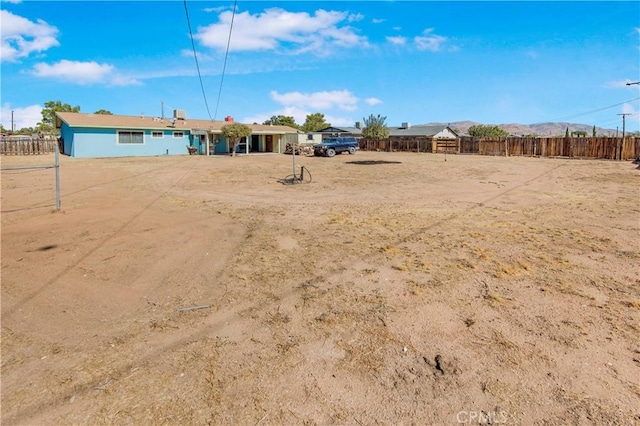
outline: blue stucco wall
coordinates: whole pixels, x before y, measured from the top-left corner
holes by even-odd
[[[64,140],[65,154],[75,157],[84,158],[107,157],[146,156],[169,155],[183,155],[188,154],[186,146],[190,144],[190,135],[188,130],[183,131],[170,129],[164,130],[119,129],[84,128],[75,127],[71,128],[64,122],[61,127],[61,136]],[[118,144],[118,130],[129,131],[143,131],[143,144]],[[163,131],[163,138],[152,137],[152,132]],[[173,137],[174,130],[184,133],[182,137]]]
[[[73,156],[72,150],[73,138],[73,133],[70,128],[63,123],[61,130],[61,135],[60,135],[63,140],[63,150],[64,154],[68,155]]]
[[[215,145],[215,154],[226,154],[230,151],[229,150],[228,144],[224,136],[220,135],[218,137],[218,141]]]

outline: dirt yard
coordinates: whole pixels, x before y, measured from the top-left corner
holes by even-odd
[[[61,157],[62,211],[55,212],[54,170],[2,171],[1,404],[3,425],[64,424],[227,424],[248,425],[315,424],[422,424],[621,425],[640,424],[640,168],[631,162],[469,156],[360,152],[331,158],[295,157],[313,173],[312,184],[284,186],[277,181],[292,172],[292,156],[275,154],[209,158],[194,156],[86,160]],[[53,164],[53,156],[2,158],[2,167]]]

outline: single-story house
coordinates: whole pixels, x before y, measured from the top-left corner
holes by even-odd
[[[458,134],[447,125],[412,125],[409,123],[402,123],[402,125],[398,127],[389,127],[390,137],[427,137],[435,139],[455,139],[459,138]]]
[[[447,125],[415,125],[405,122],[401,126],[395,127],[388,127],[389,133],[388,141],[395,142],[404,140],[419,139],[426,139],[431,141],[432,147],[432,152],[453,151],[458,151],[460,136],[452,129]],[[356,122],[354,127],[343,127],[331,126],[320,130],[317,132],[327,136],[352,136],[358,138],[362,138],[362,134],[363,126],[361,122]]]
[[[323,135],[323,137],[342,136],[352,136],[358,138],[362,138],[362,129],[363,127],[361,122],[356,122],[354,127],[343,126],[339,127],[335,126],[331,126],[317,131],[316,133],[319,133]]]
[[[187,119],[183,110],[176,110],[172,118],[75,113],[69,112],[56,112],[56,127],[60,129],[61,153],[74,157],[112,157],[135,156],[178,155],[188,154],[190,149],[197,154],[205,155],[226,154],[230,152],[230,144],[222,134],[221,128],[234,120],[229,116],[222,121]],[[247,124],[253,133],[247,138],[243,138],[238,145],[236,152],[269,152],[280,153],[285,151],[285,141],[289,134],[298,138],[299,130],[286,126]]]
[[[424,139],[431,142],[431,152],[435,153],[440,152],[460,152],[460,138],[458,134],[447,125],[412,125],[409,123],[403,123],[398,127],[389,127],[389,141],[396,141]]]
[[[427,137],[437,139],[456,139],[460,136],[447,125],[412,125],[409,123],[402,123],[402,125],[397,127],[388,127],[390,138],[397,137]],[[317,133],[328,136],[345,136],[362,137],[363,126],[361,122],[356,122],[354,127],[343,126],[339,127],[335,126],[331,126],[317,131]]]

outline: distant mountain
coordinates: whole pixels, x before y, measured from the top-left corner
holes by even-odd
[[[550,136],[564,136],[568,127],[569,132],[576,131],[586,131],[588,136],[592,136],[593,126],[584,124],[561,122],[546,122],[548,123],[524,124],[511,123],[509,124],[496,124],[501,128],[509,132],[514,135],[527,135]],[[474,125],[485,124],[471,121],[460,121],[448,123],[429,123],[426,125],[448,125],[459,133],[466,134],[469,128]],[[596,127],[596,134],[600,136],[616,136],[616,130]]]

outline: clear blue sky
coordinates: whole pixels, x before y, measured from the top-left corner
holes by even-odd
[[[274,115],[291,115],[302,125],[307,114],[321,112],[332,125],[349,126],[371,114],[386,116],[389,125],[470,120],[488,124],[563,121],[613,128],[621,125],[620,113],[627,113],[627,130],[640,131],[640,85],[626,86],[626,82],[640,82],[640,2],[608,1],[604,2],[346,1],[238,1],[235,16],[232,1],[188,1],[187,8],[208,108],[200,85],[183,1],[2,1],[1,123],[9,129],[13,110],[16,129],[37,124],[43,104],[53,99],[81,107],[82,113],[105,109],[115,114],[156,116],[172,114],[172,109],[185,109],[187,117],[220,120],[229,115],[244,123],[262,122]],[[232,16],[233,26],[225,70],[225,55]]]

